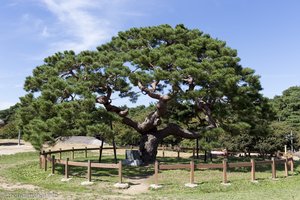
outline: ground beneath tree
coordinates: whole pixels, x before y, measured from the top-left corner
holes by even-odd
[[[150,184],[149,184],[151,177],[141,176],[137,176],[135,177],[131,177],[126,180],[126,181],[130,183],[130,187],[127,189],[123,190],[119,190],[117,191],[123,193],[121,194],[131,195],[135,195],[143,193],[145,193],[149,190]]]

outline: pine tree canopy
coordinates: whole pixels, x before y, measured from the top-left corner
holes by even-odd
[[[237,55],[237,51],[227,46],[225,42],[211,37],[197,29],[189,29],[182,25],[174,27],[167,25],[161,25],[152,27],[134,28],[124,32],[120,32],[107,43],[97,47],[97,51],[84,51],[77,53],[70,51],[59,52],[44,59],[44,63],[33,70],[32,76],[26,78],[25,89],[29,94],[21,98],[22,108],[19,112],[23,122],[23,128],[28,140],[32,141],[38,149],[45,141],[52,141],[59,136],[72,135],[103,134],[107,137],[112,134],[108,122],[113,116],[108,113],[115,113],[115,120],[119,120],[142,135],[151,134],[161,139],[170,135],[187,138],[197,138],[204,131],[219,127],[230,132],[238,132],[242,130],[248,130],[257,121],[265,116],[264,107],[266,100],[260,93],[261,87],[258,74],[256,76],[253,69],[242,67],[239,63],[240,59]],[[129,100],[135,103],[142,94],[157,103],[143,120],[137,120],[129,116],[130,109],[114,105],[113,97],[118,96],[124,99],[124,104]]]

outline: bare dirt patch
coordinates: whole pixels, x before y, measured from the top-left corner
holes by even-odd
[[[130,183],[130,187],[127,189],[118,191],[121,192],[123,194],[131,195],[135,195],[148,192],[149,186],[149,177],[146,178],[142,177],[133,177],[129,179],[126,180]]]
[[[20,145],[18,145],[18,140],[16,139],[1,139],[0,142],[0,155],[9,155],[22,152],[32,152],[36,151],[31,144],[22,140],[21,141]]]

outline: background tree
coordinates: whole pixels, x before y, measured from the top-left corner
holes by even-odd
[[[16,114],[19,107],[19,105],[17,104],[15,105],[10,107],[10,108],[3,110],[0,111],[0,119],[2,120],[3,124],[0,124],[0,138],[16,138],[18,135],[18,121],[17,114]]]
[[[272,129],[276,135],[280,138],[282,143],[277,145],[280,145],[282,150],[284,145],[288,145],[288,147],[291,147],[291,140],[290,136],[292,132],[293,138],[293,143],[294,149],[298,149],[300,145],[300,139],[299,141],[300,133],[299,131],[300,127],[300,86],[293,86],[284,91],[281,96],[275,96],[273,100],[272,99],[272,104],[275,110],[276,116],[276,120],[272,122]]]
[[[108,131],[100,116],[104,116],[98,105],[102,105],[108,112],[116,113],[122,122],[140,134],[140,151],[145,164],[153,162],[156,157],[158,144],[165,138],[171,135],[178,137],[194,139],[200,137],[203,132],[217,127],[221,127],[229,132],[243,128],[248,124],[244,120],[245,116],[256,118],[264,99],[259,92],[261,88],[258,75],[254,75],[254,70],[242,67],[239,63],[236,50],[227,47],[225,42],[213,38],[196,29],[191,30],[179,24],[174,28],[168,25],[142,28],[133,28],[125,32],[121,32],[108,43],[98,47],[96,51],[84,51],[76,54],[72,51],[66,51],[46,58],[44,64],[34,69],[33,76],[26,78],[25,89],[30,93],[21,99],[23,107],[21,112],[24,131],[32,141],[39,140],[38,144],[59,135],[71,135],[86,134],[90,125],[94,131],[103,132]],[[113,104],[113,98],[117,95],[123,98],[127,97],[134,103],[141,94],[156,102],[152,110],[141,122],[130,117],[128,108],[120,108]],[[189,109],[188,118],[174,118],[188,107]],[[187,121],[196,119],[199,126],[189,129]]]

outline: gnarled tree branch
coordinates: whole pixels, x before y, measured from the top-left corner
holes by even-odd
[[[200,137],[201,136],[201,132],[209,130],[215,127],[211,126],[204,127],[198,132],[192,131],[185,129],[182,128],[178,125],[173,123],[169,123],[165,128],[158,131],[162,138],[166,137],[170,135],[178,136],[184,138],[191,139],[195,139]]]
[[[155,90],[153,90],[152,88],[152,90],[146,87],[139,81],[138,84],[138,86],[141,91],[146,93],[149,97],[159,100],[167,101],[171,99],[172,98],[168,95],[164,95],[156,93],[155,94]],[[156,90],[156,87],[158,83],[158,82],[154,84],[155,88]]]

